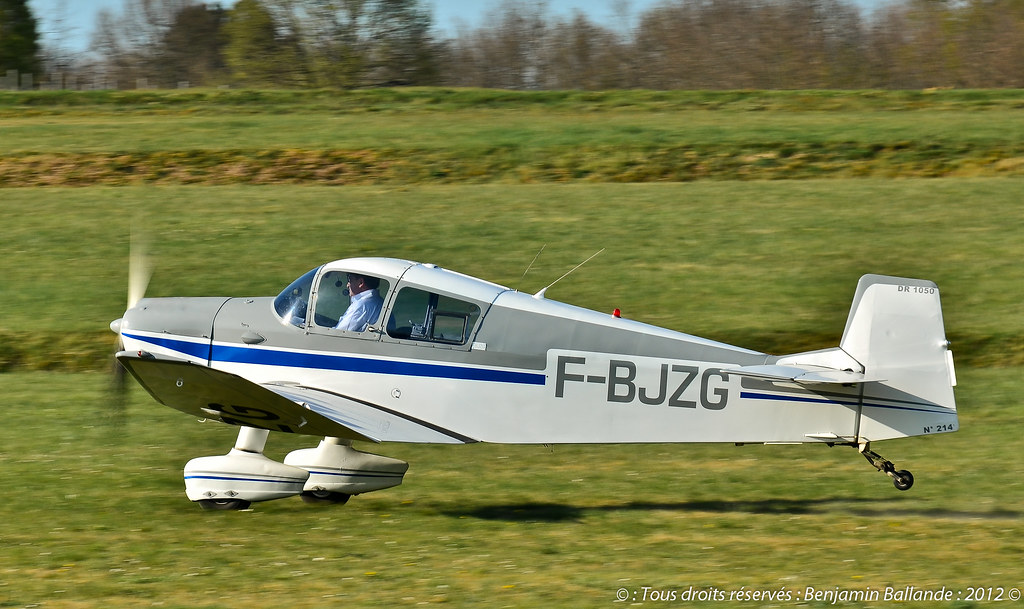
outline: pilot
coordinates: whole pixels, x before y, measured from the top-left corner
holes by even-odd
[[[335,327],[338,329],[361,332],[366,330],[367,326],[377,320],[382,309],[383,301],[377,290],[380,282],[379,278],[352,273],[348,273],[348,290],[351,300],[348,308]]]

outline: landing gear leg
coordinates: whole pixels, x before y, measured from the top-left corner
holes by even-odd
[[[894,464],[870,449],[869,442],[861,442],[859,445],[859,451],[868,461],[875,468],[892,478],[894,485],[898,490],[905,491],[911,488],[914,482],[914,478],[911,472],[907,470],[896,470]]]

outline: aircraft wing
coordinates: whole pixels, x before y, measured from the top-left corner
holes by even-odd
[[[343,425],[348,429],[371,437],[378,442],[386,441],[420,443],[443,443],[450,444],[473,443],[477,440],[431,423],[370,402],[320,389],[293,384],[273,383],[262,387]]]
[[[348,397],[301,386],[280,384],[258,384],[234,374],[181,360],[119,352],[116,358],[159,403],[200,418],[283,432],[375,442],[387,441],[437,443],[467,443],[475,440],[384,408]]]
[[[772,381],[779,381],[794,382],[805,385],[826,384],[853,384],[880,381],[885,379],[869,377],[863,373],[847,370],[807,365],[785,365],[771,364],[763,365],[747,366],[722,370],[726,373]]]

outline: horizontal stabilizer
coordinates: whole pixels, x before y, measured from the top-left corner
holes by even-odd
[[[870,378],[863,373],[850,370],[841,370],[825,367],[805,365],[776,365],[759,365],[728,369],[722,371],[726,373],[772,381],[795,382],[803,385],[826,384],[855,384],[885,380],[878,378]]]

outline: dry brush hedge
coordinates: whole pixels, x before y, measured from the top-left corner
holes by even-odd
[[[1024,175],[1024,146],[970,147],[929,142],[902,142],[872,145],[841,143],[787,143],[732,146],[611,147],[607,146],[525,151],[514,147],[500,147],[474,154],[427,150],[299,150],[295,149],[231,150],[194,150],[111,153],[101,152],[0,154],[0,187],[129,185],[150,184],[300,184],[345,185],[488,182],[656,182],[707,179],[799,179],[877,177],[987,177]]]

